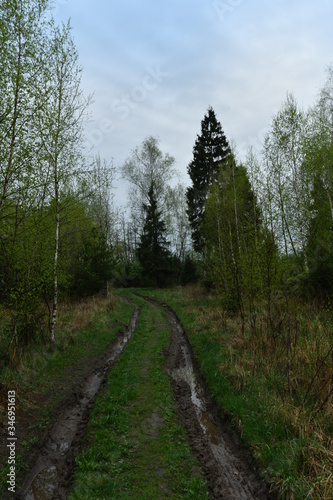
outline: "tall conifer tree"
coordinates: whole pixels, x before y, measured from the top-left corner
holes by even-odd
[[[144,277],[146,282],[155,286],[160,286],[165,283],[167,276],[170,271],[170,253],[168,249],[168,243],[165,238],[166,226],[164,221],[158,208],[155,191],[154,182],[152,182],[148,194],[148,204],[143,204],[143,209],[145,213],[145,221],[141,241],[137,250],[137,255],[143,270]]]
[[[186,193],[188,206],[188,215],[192,230],[192,237],[195,250],[199,252],[203,251],[204,242],[201,227],[203,219],[205,202],[208,188],[214,180],[217,180],[220,168],[230,154],[230,148],[228,142],[220,124],[217,120],[213,107],[209,107],[205,116],[201,123],[201,135],[198,135],[193,150],[193,159],[188,166],[188,173],[192,182],[192,186],[188,188]]]

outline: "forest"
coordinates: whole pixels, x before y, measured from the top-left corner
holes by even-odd
[[[18,4],[12,0],[3,0],[0,6],[1,31],[0,36],[0,177],[0,369],[18,369],[27,349],[37,345],[52,351],[57,348],[57,318],[62,304],[76,302],[93,295],[107,295],[111,289],[133,287],[161,289],[184,287],[215,298],[225,317],[237,320],[241,336],[248,340],[253,357],[251,370],[261,365],[266,357],[280,369],[280,395],[283,400],[289,396],[300,410],[309,405],[312,421],[324,414],[327,433],[331,432],[333,385],[333,109],[333,66],[327,67],[327,77],[313,105],[304,111],[292,93],[288,93],[278,112],[273,116],[261,151],[250,148],[244,161],[238,159],[237,148],[227,138],[213,108],[208,106],[193,147],[193,158],[187,167],[189,186],[176,182],[175,158],[161,150],[159,137],[149,136],[130,153],[123,165],[115,167],[111,160],[92,155],[85,148],[84,128],[88,119],[91,96],[84,96],[81,81],[82,71],[69,24],[57,26],[50,15],[47,0],[29,0]],[[130,184],[128,207],[115,207],[112,195],[116,172]]]
[[[225,308],[241,315],[244,329],[247,319],[255,331],[260,312],[265,311],[267,327],[273,337],[278,335],[281,319],[278,309],[287,309],[282,321],[291,327],[296,298],[301,301],[329,302],[333,261],[332,236],[333,201],[332,154],[333,106],[333,67],[328,68],[327,79],[313,107],[306,111],[301,108],[292,94],[288,94],[278,113],[274,115],[261,152],[249,149],[245,162],[239,163],[235,147],[231,148],[212,107],[208,108],[193,148],[193,159],[187,168],[192,185],[175,184],[174,157],[160,150],[158,138],[151,136],[135,149],[118,171],[130,182],[130,206],[125,209],[115,208],[112,199],[112,185],[116,170],[111,161],[96,157],[92,159],[84,148],[84,125],[87,119],[91,97],[84,97],[81,86],[81,69],[69,25],[58,26],[47,16],[48,2],[28,2],[19,9],[9,1],[2,3],[1,64],[1,195],[0,200],[1,222],[1,304],[11,316],[11,334],[7,340],[18,345],[30,343],[40,334],[46,311],[50,343],[55,343],[54,333],[59,297],[77,298],[106,290],[107,285],[168,286],[200,281],[218,293]],[[8,346],[3,350],[10,358],[12,354]]]

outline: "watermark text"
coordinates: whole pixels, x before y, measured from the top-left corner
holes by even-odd
[[[213,5],[214,9],[221,21],[224,21],[227,15],[234,12],[237,7],[242,4],[244,0],[214,0]]]
[[[16,395],[15,391],[8,391],[8,408],[7,412],[8,422],[8,435],[7,440],[8,458],[9,472],[7,476],[8,491],[15,493],[16,485],[16,444],[17,440],[16,433]]]
[[[146,68],[146,72],[140,84],[133,87],[130,92],[122,94],[108,105],[108,116],[106,116],[98,122],[96,124],[95,128],[91,130],[87,135],[87,142],[88,148],[97,147],[102,144],[105,135],[110,134],[117,129],[117,124],[127,119],[130,115],[148,96],[152,92],[169,76],[169,73],[161,69],[159,65],[154,66],[149,66]]]

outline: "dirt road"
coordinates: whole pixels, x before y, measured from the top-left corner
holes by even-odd
[[[68,485],[74,465],[74,459],[80,448],[86,425],[94,401],[107,374],[116,360],[123,351],[137,327],[141,310],[136,307],[128,327],[120,337],[110,346],[107,360],[96,366],[93,371],[82,384],[81,390],[73,395],[70,401],[65,402],[63,411],[59,415],[55,423],[40,445],[40,449],[36,461],[26,477],[18,497],[27,500],[65,499]]]
[[[264,484],[259,480],[249,457],[239,445],[236,437],[228,424],[219,414],[210,397],[196,367],[196,362],[186,335],[175,313],[166,305],[161,305],[153,301],[148,301],[153,308],[164,309],[170,328],[170,344],[163,352],[165,359],[165,369],[169,375],[180,420],[186,431],[188,441],[194,454],[200,462],[207,484],[210,497],[218,499],[268,499],[269,495]],[[74,466],[74,459],[80,449],[92,406],[106,376],[129,342],[138,325],[141,311],[137,306],[128,328],[110,348],[107,361],[97,367],[83,383],[80,392],[73,395],[71,401],[67,401],[63,410],[39,447],[39,452],[36,460],[24,481],[19,498],[28,500],[47,499],[66,499]]]

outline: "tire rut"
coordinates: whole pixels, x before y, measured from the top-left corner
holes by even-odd
[[[221,417],[217,407],[209,396],[206,386],[199,374],[196,360],[186,334],[175,312],[165,304],[160,304],[164,309],[171,327],[171,339],[169,349],[165,354],[166,362],[166,368],[171,377],[171,381],[177,405],[181,420],[186,430],[191,447],[201,464],[207,481],[210,495],[213,499],[262,500],[271,498],[265,484],[259,479],[249,455],[240,445],[234,432],[228,423]]]
[[[87,377],[80,390],[73,394],[70,401],[67,401],[52,428],[46,435],[39,447],[38,454],[33,466],[26,476],[17,498],[27,500],[35,500],[39,499],[50,500],[61,500],[67,498],[66,493],[70,483],[71,476],[74,466],[75,457],[79,451],[93,404],[97,395],[106,379],[108,373],[117,359],[123,351],[138,326],[141,309],[136,306],[128,327],[111,345],[108,351],[108,357],[100,365],[95,367],[94,372]]]

